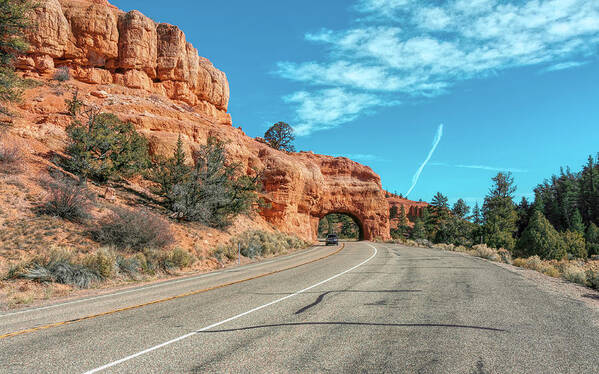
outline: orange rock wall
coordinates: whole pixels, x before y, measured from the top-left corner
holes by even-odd
[[[390,209],[395,205],[400,213],[402,205],[409,221],[409,225],[413,226],[414,219],[422,216],[422,212],[429,204],[425,202],[414,201],[403,198],[393,195],[386,198]],[[400,219],[395,218],[390,220],[390,226],[393,228],[397,228]]]
[[[41,74],[51,74],[59,67],[69,67],[75,79],[92,84],[116,84],[157,93],[193,106],[200,105],[213,120],[220,123],[231,124],[230,116],[226,113],[229,97],[229,88],[226,75],[215,67],[206,59],[199,56],[197,49],[187,42],[184,34],[178,27],[163,23],[156,23],[137,11],[123,12],[104,1],[76,0],[42,0],[32,16],[35,27],[28,32],[31,50],[17,61],[17,68]]]
[[[189,156],[212,135],[226,141],[228,153],[233,160],[242,164],[247,174],[263,173],[266,207],[259,213],[274,228],[313,240],[317,239],[318,220],[328,213],[348,213],[358,219],[365,239],[389,239],[389,206],[378,175],[368,167],[346,159],[303,152],[290,154],[275,150],[245,135],[242,130],[230,126],[231,118],[226,111],[229,98],[228,82],[224,73],[216,69],[187,42],[182,31],[175,26],[156,23],[137,11],[123,12],[101,0],[40,0],[41,6],[34,12],[37,29],[29,34],[31,50],[19,59],[18,68],[28,75],[50,84],[27,90],[23,101],[18,107],[13,131],[22,137],[37,142],[35,148],[45,147],[50,150],[62,150],[66,144],[66,129],[71,119],[66,115],[64,100],[70,98],[70,90],[79,89],[80,98],[87,104],[99,106],[134,124],[149,140],[150,152],[154,154],[172,154],[178,135],[182,136]],[[65,82],[60,89],[50,80],[58,66],[69,66],[75,80]]]

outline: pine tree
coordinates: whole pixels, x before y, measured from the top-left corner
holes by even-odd
[[[564,243],[567,253],[574,258],[579,258],[583,259],[587,257],[586,243],[584,237],[580,232],[568,230],[560,234]]]
[[[289,152],[295,152],[295,148],[292,143],[295,139],[294,132],[293,128],[285,122],[277,122],[266,131],[264,138],[266,141],[272,148]]]
[[[482,223],[482,219],[481,210],[478,203],[477,201],[473,209],[473,213],[471,217],[472,222],[477,225],[481,225]]]
[[[71,157],[65,161],[65,166],[85,180],[91,178],[101,182],[105,181],[112,177],[120,177],[145,171],[149,164],[147,139],[137,132],[130,122],[121,122],[115,114],[104,113],[90,115],[87,125],[82,125],[77,119],[66,129],[70,140],[65,152]]]
[[[518,218],[517,224],[518,228],[516,237],[520,237],[522,233],[528,225],[532,211],[533,207],[532,206],[525,197],[522,197],[520,204],[516,207]]]
[[[572,217],[570,220],[570,225],[569,229],[572,231],[580,233],[580,234],[584,236],[585,228],[580,212],[577,208],[572,215]]]
[[[537,255],[544,259],[553,259],[562,260],[566,255],[565,245],[561,236],[539,210],[535,210],[532,215],[528,226],[524,231],[518,242],[516,251],[518,255],[525,256]]]
[[[412,229],[410,237],[415,240],[420,239],[426,239],[428,235],[425,226],[423,219],[419,218],[416,218],[413,229]]]
[[[396,205],[392,205],[390,209],[390,219],[392,219],[397,218],[398,214],[398,209]]]
[[[463,199],[459,198],[453,206],[452,211],[452,212],[455,216],[459,218],[464,219],[470,211],[470,208]]]
[[[585,236],[586,241],[587,245],[587,251],[588,255],[599,255],[599,227],[591,222],[586,231]]]
[[[164,196],[168,199],[172,190],[173,186],[180,184],[186,181],[190,176],[192,168],[185,163],[186,159],[183,142],[180,133],[175,148],[172,158],[165,159],[160,157],[156,159],[148,176],[148,179],[152,180],[160,185],[160,191],[157,192],[163,196]]]
[[[439,225],[449,217],[449,209],[448,198],[441,193],[439,191],[433,198],[431,202],[431,219],[436,229]]]
[[[505,174],[500,172],[492,179],[494,184],[485,198],[483,206],[483,211],[484,223],[483,227],[484,239],[487,245],[494,248],[505,248],[509,250],[513,249],[515,245],[515,241],[514,236],[517,231],[517,221],[518,217],[513,200],[513,194],[516,190],[511,173]]]
[[[400,211],[398,216],[399,225],[407,225],[408,221],[407,215],[406,214],[405,209],[403,205],[401,205]]]
[[[34,2],[22,0],[2,0],[0,3],[0,102],[16,101],[20,99],[23,85],[23,80],[16,75],[13,64],[14,59],[18,53],[25,51],[28,46],[24,39],[24,31],[32,25],[28,14],[35,6]],[[8,110],[0,105],[0,113],[9,114]]]

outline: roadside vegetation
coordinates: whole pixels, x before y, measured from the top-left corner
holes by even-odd
[[[561,277],[567,280],[598,289],[599,269],[599,171],[599,158],[590,157],[580,172],[573,172],[569,169],[564,170],[536,187],[534,200],[530,202],[524,197],[517,205],[514,201],[515,185],[511,173],[498,173],[492,180],[492,185],[481,208],[477,203],[472,210],[461,198],[450,208],[447,197],[438,192],[421,216],[417,217],[409,234],[408,244],[467,253],[476,256],[535,270],[554,277]],[[393,237],[405,241],[402,235],[392,233]]]
[[[34,1],[20,0],[5,0],[0,2],[0,110],[0,114],[10,115],[8,109],[2,105],[2,103],[19,101],[21,98],[22,90],[27,84],[26,80],[19,77],[15,72],[14,65],[14,61],[17,55],[26,50],[28,46],[23,37],[26,29],[32,26],[30,20],[26,15],[36,6]]]
[[[295,236],[279,232],[269,232],[261,230],[250,230],[230,239],[228,243],[220,246],[215,250],[214,254],[218,260],[226,259],[233,260],[238,257],[238,251],[243,256],[249,258],[286,254],[290,251],[305,248],[312,244]]]

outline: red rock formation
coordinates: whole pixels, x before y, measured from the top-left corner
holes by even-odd
[[[389,208],[379,177],[370,168],[347,159],[314,154],[310,152],[288,153],[275,150],[245,135],[241,129],[223,125],[232,123],[227,111],[229,88],[226,76],[198,53],[176,26],[157,24],[137,11],[123,12],[103,1],[77,0],[41,0],[41,5],[35,12],[36,29],[29,34],[31,50],[19,59],[18,68],[42,81],[50,80],[56,67],[69,66],[75,79],[65,83],[71,90],[77,88],[83,102],[100,106],[106,111],[117,114],[121,119],[130,121],[148,138],[151,152],[157,154],[171,154],[179,135],[184,139],[188,156],[212,135],[226,141],[229,155],[244,166],[249,175],[263,170],[265,195],[268,206],[259,213],[273,227],[312,240],[316,239],[319,219],[330,212],[348,213],[358,220],[365,239],[389,239]],[[32,148],[43,154],[43,149],[60,150],[64,147],[66,136],[64,129],[71,123],[65,112],[64,100],[70,97],[70,93],[47,86],[26,90],[24,102],[14,109],[21,115],[15,121],[13,132],[33,142]]]
[[[408,225],[413,226],[415,218],[422,216],[422,212],[424,208],[428,206],[429,204],[425,202],[412,201],[398,196],[387,193],[387,200],[390,209],[394,206],[398,208],[398,212],[400,211],[402,206],[409,221]],[[396,228],[399,222],[400,221],[397,218],[391,219],[390,227]]]
[[[117,84],[161,94],[194,106],[200,106],[215,122],[231,124],[230,116],[226,113],[229,96],[229,87],[225,74],[217,69],[207,60],[199,56],[197,51],[186,39],[184,34],[178,27],[162,23],[158,24],[137,11],[123,12],[102,0],[42,0],[32,17],[37,27],[29,31],[30,51],[18,60],[18,68],[42,74],[52,74],[55,68],[61,66],[71,66],[74,77],[80,81],[92,84]]]

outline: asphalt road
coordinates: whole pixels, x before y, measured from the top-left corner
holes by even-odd
[[[532,281],[483,260],[435,250],[360,242],[348,244],[339,252],[321,260],[263,277],[184,297],[6,338],[0,340],[0,372],[21,373],[95,372],[159,373],[174,372],[200,373],[359,372],[454,373],[599,373],[599,328],[592,322],[599,320],[597,313],[579,301],[545,292]],[[22,312],[0,315],[0,334],[82,317],[239,280],[297,265],[333,253],[337,248],[321,247],[257,265],[119,292],[115,294]]]

